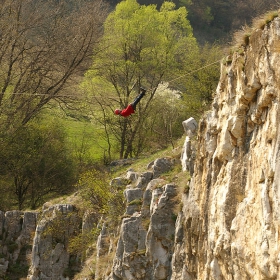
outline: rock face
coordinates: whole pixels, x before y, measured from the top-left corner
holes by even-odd
[[[192,176],[194,172],[195,148],[192,145],[191,140],[191,136],[192,136],[196,133],[197,129],[197,123],[194,118],[190,118],[182,122],[183,128],[184,126],[184,130],[187,135],[187,136],[184,143],[181,155],[181,159],[182,169],[184,171],[189,171]]]
[[[0,256],[0,279],[6,275],[8,268],[20,263],[19,267],[23,271],[29,266],[30,262],[30,258],[32,246],[31,247],[36,226],[37,213],[33,212],[10,211],[4,212],[0,211]]]
[[[29,269],[28,280],[42,280],[40,279],[51,280],[58,279],[63,280],[69,279],[69,269],[70,255],[67,249],[68,242],[70,237],[78,234],[81,221],[74,208],[73,205],[65,204],[58,205],[55,205],[44,210],[41,218],[37,225],[33,242],[32,259],[31,265]],[[75,259],[71,262],[75,261]]]
[[[9,211],[4,213],[0,211],[0,256],[0,279],[22,279],[39,280],[46,279],[44,280],[70,279],[69,277],[74,274],[75,262],[80,263],[76,256],[70,255],[67,249],[69,238],[75,236],[80,231],[81,221],[73,205],[63,204],[58,204],[45,209],[44,208],[38,219],[39,213],[35,212]]]
[[[280,184],[280,157],[279,153],[280,141],[280,112],[279,108],[280,88],[279,80],[280,76],[280,54],[279,50],[280,30],[280,19],[276,18],[261,30],[256,30],[250,37],[249,44],[232,56],[232,63],[221,66],[221,76],[212,110],[201,121],[199,128],[197,157],[189,194],[183,197],[184,207],[177,221],[175,240],[175,247],[172,263],[172,280],[178,280],[211,279],[215,280],[230,279],[280,279],[280,267],[279,232],[280,218],[279,214]]]
[[[131,179],[131,184],[126,187],[125,194],[127,204],[126,215],[130,216],[123,219],[121,224],[120,235],[117,246],[112,271],[110,275],[107,279],[127,279],[131,280],[136,279],[170,279],[171,275],[171,262],[174,243],[175,227],[176,217],[174,211],[176,204],[174,198],[177,193],[176,185],[172,184],[167,184],[165,180],[158,177],[165,172],[170,171],[177,162],[169,158],[161,158],[154,161],[148,166],[152,170],[142,174],[128,172],[127,177]]]

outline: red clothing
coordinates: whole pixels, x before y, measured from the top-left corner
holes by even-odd
[[[130,115],[135,112],[132,106],[132,104],[130,104],[126,107],[128,108],[123,109],[120,113],[121,116],[126,117]]]

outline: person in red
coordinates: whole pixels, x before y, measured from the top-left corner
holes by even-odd
[[[142,98],[145,95],[146,91],[144,88],[140,88],[141,92],[140,93],[135,99],[132,103],[131,103],[124,109],[123,110],[117,109],[113,112],[117,115],[124,116],[122,117],[127,117],[131,115],[131,114],[135,112],[136,108],[136,106]]]

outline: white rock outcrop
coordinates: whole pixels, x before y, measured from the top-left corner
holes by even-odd
[[[37,225],[33,242],[32,256],[31,265],[29,269],[28,280],[53,280],[57,279],[61,280],[65,280],[69,279],[70,261],[70,255],[67,249],[67,246],[71,237],[72,237],[78,234],[81,221],[74,206],[69,204],[57,204],[59,205],[54,205],[44,210],[40,219]],[[72,260],[72,266],[74,261],[76,260]]]
[[[111,273],[109,277],[99,275],[101,279],[115,280],[116,279],[142,280],[147,279],[155,279],[162,280],[171,278],[171,263],[174,241],[176,216],[174,210],[176,207],[174,198],[177,194],[177,190],[176,185],[167,183],[164,179],[159,177],[164,173],[170,171],[178,162],[171,158],[159,158],[147,166],[152,170],[141,174],[130,171],[127,172],[127,178],[131,178],[131,184],[128,184],[125,191],[125,196],[127,204],[125,216],[122,220],[119,237]]]
[[[191,142],[191,137],[196,133],[198,125],[195,119],[191,117],[191,118],[188,119],[182,122],[183,127],[186,134],[187,135],[182,149],[181,158],[182,170],[185,171],[189,171],[192,176],[194,171],[195,150],[195,149]]]
[[[19,264],[22,270],[30,265],[30,258],[34,231],[35,231],[37,219],[37,212],[26,211],[26,212],[14,210],[5,212],[0,211],[0,273],[0,279],[4,278],[7,272],[9,266],[11,267],[14,265]]]

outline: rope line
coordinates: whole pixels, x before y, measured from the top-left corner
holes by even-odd
[[[221,59],[220,59],[216,61],[201,67],[195,70],[189,72],[185,74],[175,78],[169,81],[166,82],[169,83],[170,83],[174,81],[182,78],[183,77],[190,75],[203,69],[213,65],[221,61]],[[149,90],[152,91],[158,88],[156,87],[152,88]]]
[[[171,80],[167,81],[167,83],[170,83],[174,81],[197,72],[203,69],[213,65],[221,61],[222,60],[218,60],[216,61],[211,63],[194,70],[187,73],[183,75],[177,77]],[[0,95],[8,94],[9,95],[22,95],[39,96],[48,96],[51,94],[35,93],[23,93],[25,92],[19,93],[21,92],[17,93],[12,92],[10,93],[5,93],[1,92]],[[77,97],[77,95],[55,95],[53,96],[57,98],[62,97]],[[156,87],[146,90],[148,91],[152,91],[158,88]],[[136,83],[132,86],[133,89]]]
[[[172,82],[181,78],[192,74],[201,70],[217,63],[221,61],[222,60],[218,60],[216,61],[204,66],[192,71],[187,73],[187,74],[182,75],[169,81],[167,81],[168,83]]]

